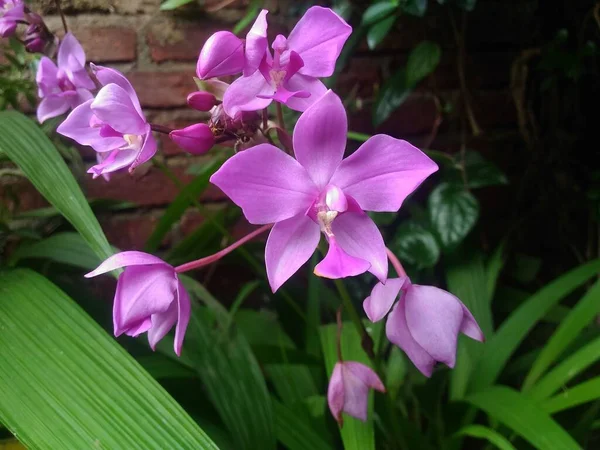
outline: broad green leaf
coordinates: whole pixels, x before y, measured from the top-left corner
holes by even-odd
[[[397,17],[395,16],[390,16],[372,25],[367,34],[367,42],[369,49],[373,50],[384,40],[393,27],[396,21]]]
[[[385,19],[396,11],[397,5],[392,2],[386,0],[373,4],[367,8],[363,15],[362,20],[362,24],[369,26]]]
[[[423,17],[427,10],[427,0],[405,0],[400,2],[401,10],[406,13],[418,17]]]
[[[519,306],[502,324],[493,336],[485,343],[483,353],[475,369],[477,376],[472,379],[470,391],[475,392],[484,389],[495,381],[511,356],[531,329],[557,304],[566,296],[600,271],[600,260],[594,260],[570,271],[548,284],[533,295],[524,303]]]
[[[34,122],[22,114],[14,111],[2,111],[0,115],[0,153],[5,153],[26,175],[29,180],[36,188],[73,226],[82,236],[97,255],[102,259],[108,258],[113,252],[80,188],[72,174],[53,144]]]
[[[206,303],[210,308],[194,308],[186,335],[185,356],[196,371],[204,384],[208,396],[230,433],[236,449],[274,449],[276,444],[271,401],[263,375],[247,341],[242,333],[234,327],[230,327],[231,318],[228,312],[202,285],[187,277],[181,278],[190,294]]]
[[[563,352],[566,348],[579,334],[581,330],[591,322],[594,321],[597,314],[600,310],[600,281],[598,281],[572,309],[560,324],[552,336],[546,344],[524,380],[522,390],[527,391],[555,361]]]
[[[408,85],[415,85],[436,70],[439,63],[441,55],[441,50],[438,44],[428,41],[423,41],[412,50],[408,58],[406,69]]]
[[[88,270],[94,270],[102,261],[92,250],[88,244],[80,234],[72,232],[63,232],[54,234],[49,237],[39,241],[23,245],[16,250],[12,256],[11,263],[16,264],[19,260],[32,258],[37,259],[48,259],[56,262],[76,266]]]
[[[428,200],[428,208],[431,222],[441,242],[444,249],[451,249],[455,247],[464,240],[475,224],[479,216],[479,205],[477,199],[467,190],[460,186],[448,183],[440,183],[432,192]]]
[[[210,440],[186,413],[147,372],[62,291],[37,273],[24,269],[0,273],[0,329],[2,333],[2,351],[0,355],[0,420],[29,449],[107,448],[188,449],[217,449]]]
[[[187,209],[200,195],[209,186],[209,180],[212,175],[221,165],[223,161],[220,159],[215,159],[206,164],[203,173],[199,175],[181,190],[175,199],[169,205],[162,216],[152,234],[148,239],[145,246],[145,251],[151,253],[156,251],[159,247],[166,234],[170,231],[171,227],[180,219]]]
[[[401,261],[418,269],[433,267],[438,262],[440,255],[440,249],[436,239],[432,232],[422,225],[414,221],[406,221],[399,226],[395,234],[391,247]]]
[[[600,398],[600,377],[596,377],[566,390],[542,403],[542,408],[548,413],[553,414]]]
[[[484,391],[467,396],[464,400],[483,410],[490,416],[504,424],[522,437],[539,450],[575,450],[580,448],[576,441],[556,422],[540,408],[526,397],[510,388],[502,386],[495,386]]]
[[[508,180],[505,174],[493,163],[483,158],[479,152],[470,150],[465,151],[465,158],[464,162],[468,186],[473,189],[485,187],[489,186],[504,185],[508,183]],[[462,163],[462,161],[457,162]]]
[[[275,427],[277,439],[289,450],[331,450],[331,447],[311,425],[307,418],[306,414],[299,414],[287,406],[273,398],[273,407],[275,419]]]
[[[600,359],[600,336],[580,349],[563,361],[537,382],[532,387],[526,394],[536,400],[542,400],[548,397],[565,385],[573,378]]]
[[[165,11],[166,10],[173,10],[192,2],[196,0],[168,0],[161,4],[160,9],[161,10]]]
[[[517,450],[503,435],[492,429],[481,425],[470,425],[463,428],[457,432],[457,436],[467,436],[486,440],[500,450]]]
[[[378,126],[387,120],[390,116],[408,97],[413,90],[414,86],[408,83],[407,74],[406,69],[400,69],[391,76],[384,84],[377,96],[373,110],[373,125]]]

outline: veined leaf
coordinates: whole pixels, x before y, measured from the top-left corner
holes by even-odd
[[[523,395],[507,387],[501,386],[494,386],[489,389],[466,397],[466,401],[481,409],[494,418],[510,428],[525,439],[536,448],[540,450],[577,450],[581,448],[571,436],[545,412]]]
[[[305,414],[299,414],[273,398],[273,407],[275,415],[275,423],[277,439],[289,450],[330,450],[331,446],[313,429]]]
[[[485,439],[496,447],[501,450],[516,450],[509,440],[496,431],[487,427],[480,425],[470,425],[463,428],[457,432],[457,436],[468,436],[481,439]]]
[[[217,448],[185,412],[150,375],[65,294],[41,275],[26,269],[0,273],[0,323],[2,346],[0,354],[0,419],[18,439],[30,449],[107,448],[186,449],[190,448],[211,449]]]
[[[73,226],[82,236],[93,250],[101,259],[105,259],[112,255],[112,250],[99,224],[74,177],[53,144],[34,122],[22,114],[14,111],[2,111],[0,115],[0,153],[6,154],[25,174],[29,180],[36,188]]]

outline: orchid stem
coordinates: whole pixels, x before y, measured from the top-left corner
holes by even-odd
[[[340,279],[336,279],[334,282],[342,300],[342,303],[361,338],[361,343],[362,347],[371,360],[373,360],[375,356],[374,351],[374,344],[372,339],[367,332],[358,313],[355,308],[346,287]]]
[[[61,19],[65,34],[66,34],[69,32],[65,16],[62,10],[60,0],[55,0],[56,6],[58,11],[61,18]]]
[[[153,131],[169,135],[171,131],[173,131],[174,130],[170,128],[165,126],[151,123],[150,125],[152,130]]]
[[[343,326],[342,319],[342,308],[343,308],[340,304],[340,306],[337,310],[336,314],[337,326],[337,336],[336,347],[338,359],[339,362],[343,362],[343,358],[341,344]]]
[[[285,125],[282,106],[280,102],[276,102],[276,107],[278,124],[281,129],[286,130]]]
[[[398,277],[405,277],[408,275],[407,274],[399,260],[390,249],[386,247],[386,252],[389,260],[392,265],[397,273]]]
[[[212,255],[175,267],[175,273],[182,273],[211,264],[217,261],[250,240],[264,232],[272,228],[273,224],[268,224],[257,229],[230,245],[222,250]]]

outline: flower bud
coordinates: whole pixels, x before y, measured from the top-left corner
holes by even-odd
[[[193,154],[200,155],[204,154],[211,149],[215,142],[212,132],[209,126],[203,123],[199,123],[179,130],[173,130],[169,135],[171,139],[180,147],[186,151]]]
[[[216,99],[214,95],[208,92],[198,91],[189,94],[187,98],[187,102],[190,107],[199,111],[209,111],[216,103]]]
[[[197,64],[197,74],[199,78],[203,79],[227,75],[233,75],[241,72],[244,66],[245,60],[243,45],[243,41],[229,31],[219,31],[211,36],[206,42],[201,50]]]

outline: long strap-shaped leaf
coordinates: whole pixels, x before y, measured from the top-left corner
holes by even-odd
[[[483,352],[473,373],[478,374],[472,380],[470,391],[475,392],[482,390],[491,385],[496,380],[506,363],[528,333],[549,310],[567,295],[600,271],[600,260],[595,260],[576,268],[556,279],[541,289],[515,310],[508,319],[504,321],[493,336],[486,342]]]
[[[545,401],[542,405],[543,409],[551,414],[589,402],[600,398],[600,376],[591,379],[564,391],[557,395]]]
[[[113,252],[101,229],[99,224],[74,177],[53,144],[34,122],[22,114],[14,111],[0,112],[0,152],[6,154],[25,174],[29,180],[36,188],[73,226],[83,237],[95,253],[102,259],[109,257]]]
[[[573,438],[557,423],[546,413],[528,398],[510,388],[502,386],[494,386],[486,390],[466,397],[466,401],[481,409],[517,433],[539,450],[577,450],[581,448]]]
[[[45,278],[30,270],[20,269],[13,271],[0,273],[0,420],[22,442],[30,449],[213,449],[217,448],[189,416],[135,360],[130,356],[64,293]]]

